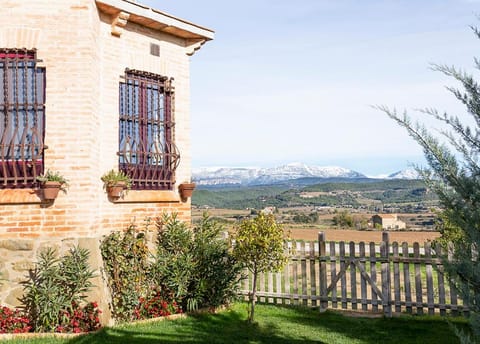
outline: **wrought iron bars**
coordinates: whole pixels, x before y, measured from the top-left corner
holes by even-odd
[[[23,49],[0,49],[0,187],[30,187],[36,183],[36,177],[43,172],[44,133],[45,121],[45,69],[37,66],[36,51]]]
[[[175,182],[175,171],[178,166],[180,157],[178,150],[174,143],[174,124],[173,116],[174,90],[171,79],[156,74],[134,70],[126,69],[125,82],[120,83],[120,91],[119,153],[119,169],[125,172],[132,179],[133,189],[146,189],[161,190],[172,189]]]

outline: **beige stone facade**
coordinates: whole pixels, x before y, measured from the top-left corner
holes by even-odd
[[[46,107],[44,168],[60,172],[71,182],[67,194],[61,193],[53,203],[45,203],[36,188],[0,188],[0,249],[2,277],[8,281],[2,285],[1,301],[12,306],[18,293],[18,282],[30,267],[39,248],[46,245],[57,245],[60,251],[80,242],[92,249],[102,236],[112,230],[121,229],[134,222],[140,225],[147,218],[153,218],[165,212],[176,212],[184,221],[190,221],[191,215],[190,198],[185,202],[180,199],[177,185],[190,179],[189,59],[196,49],[214,36],[212,31],[169,15],[129,1],[116,0],[35,0],[28,1],[4,0],[0,10],[0,48],[19,48],[36,49],[38,58],[46,71]],[[132,190],[124,198],[114,202],[110,201],[102,188],[101,175],[109,170],[118,168],[119,126],[119,85],[127,68],[154,73],[174,79],[175,95],[174,109],[175,123],[175,143],[180,153],[180,163],[176,171],[176,183],[174,189],[161,191]],[[151,54],[152,47],[158,48],[160,54]]]
[[[397,214],[379,214],[372,216],[372,222],[374,227],[378,226],[383,229],[386,230],[394,230],[405,229],[406,227],[406,223],[398,219],[398,218]]]

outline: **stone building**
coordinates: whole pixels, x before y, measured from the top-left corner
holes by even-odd
[[[405,229],[406,227],[406,223],[398,219],[398,218],[397,214],[378,214],[373,216],[372,217],[372,222],[374,227],[378,226],[383,229],[394,229],[392,230],[399,229]]]
[[[140,224],[144,219],[158,216],[165,212],[176,212],[181,220],[191,221],[191,200],[179,197],[179,184],[190,182],[191,174],[189,100],[189,59],[205,42],[214,38],[213,31],[135,2],[123,0],[4,0],[0,9],[0,155],[0,241],[1,271],[4,282],[1,287],[0,300],[2,304],[15,305],[21,292],[20,282],[32,265],[40,248],[53,245],[62,253],[76,243],[91,249],[93,267],[100,268],[98,245],[100,238],[111,230],[125,228],[132,223]],[[107,198],[100,176],[112,169],[125,170],[133,180],[133,187],[122,199]],[[47,170],[58,171],[70,181],[67,193],[61,193],[53,202],[45,200],[35,177]],[[103,300],[104,291],[99,280],[96,300]]]

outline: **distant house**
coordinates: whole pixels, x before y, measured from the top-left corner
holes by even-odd
[[[404,229],[406,228],[406,223],[400,220],[398,220],[398,218],[397,214],[378,214],[373,216],[372,217],[372,222],[374,227],[378,226],[384,230],[393,229],[393,230]]]
[[[269,206],[271,207],[265,207],[262,211],[263,213],[267,215],[272,214],[275,212],[276,208],[273,206]]]

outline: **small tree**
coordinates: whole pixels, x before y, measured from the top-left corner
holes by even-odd
[[[267,215],[260,213],[256,218],[243,220],[237,227],[234,237],[235,243],[233,253],[237,260],[253,274],[253,281],[252,290],[249,294],[250,310],[248,318],[248,322],[253,322],[256,296],[256,287],[257,277],[259,273],[270,271],[278,271],[284,266],[287,261],[288,256],[286,248],[286,240],[283,228],[275,220],[272,214]]]

